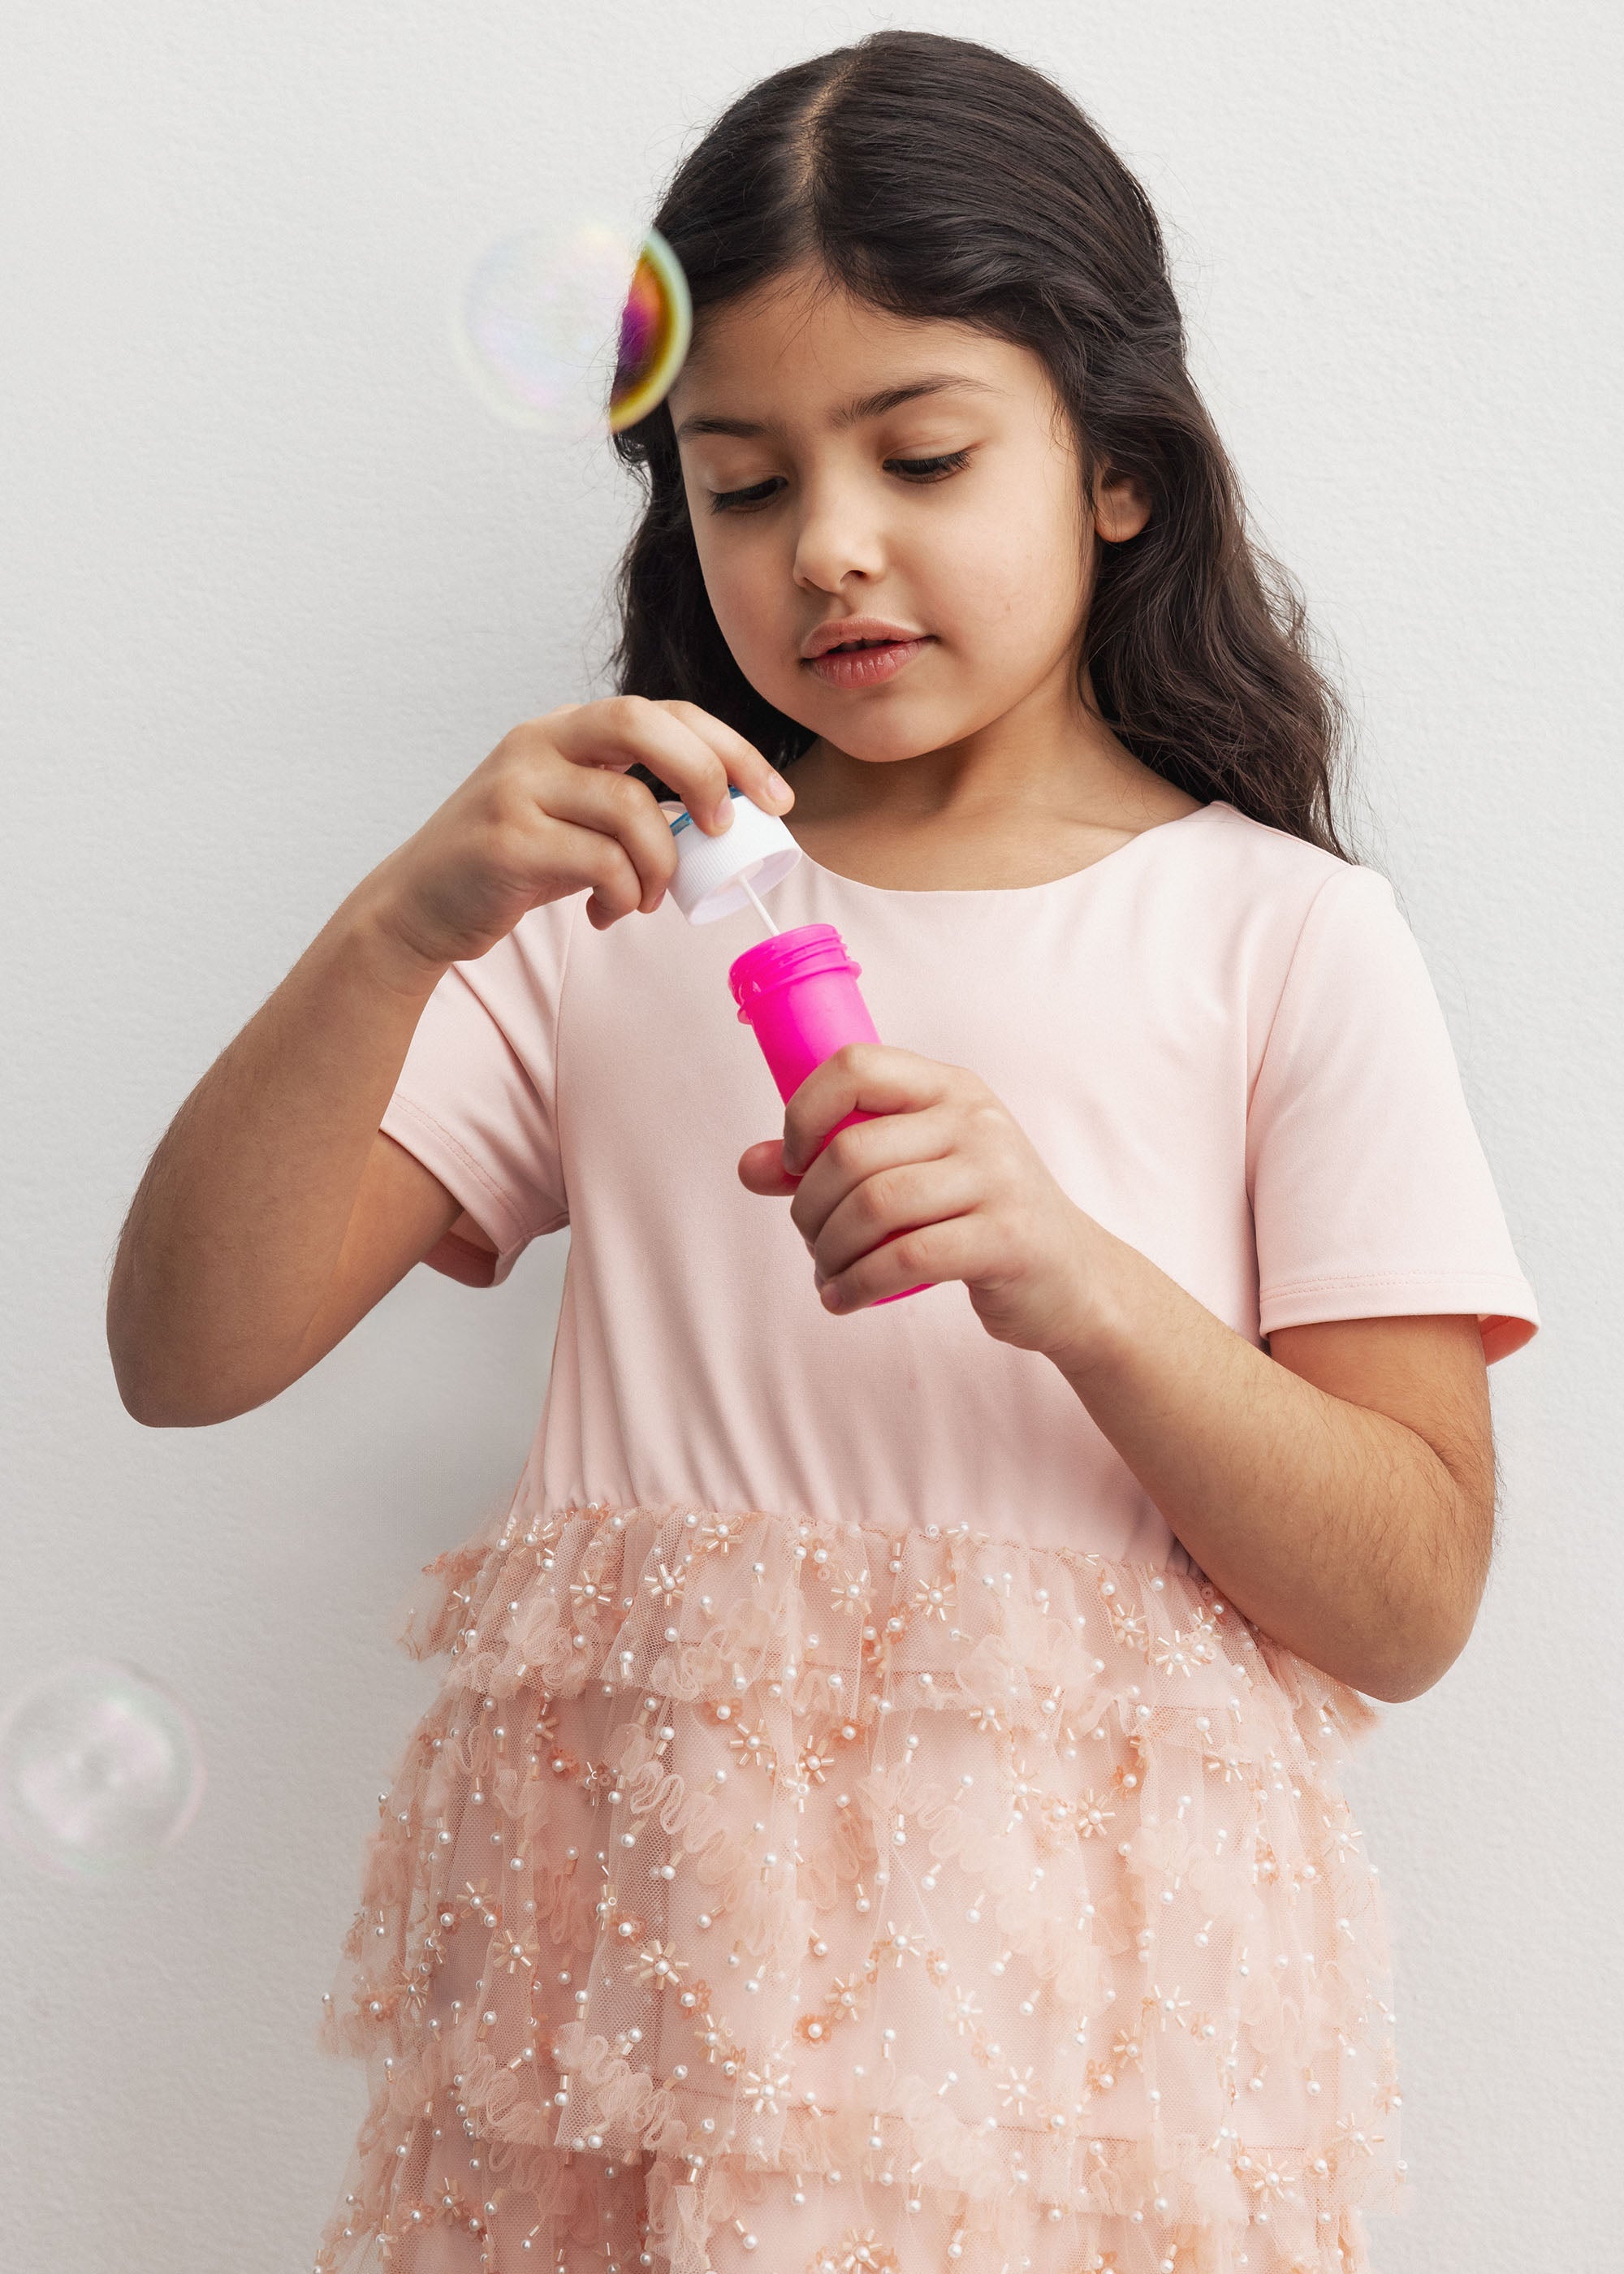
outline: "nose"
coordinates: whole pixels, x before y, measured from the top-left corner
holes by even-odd
[[[875,578],[883,572],[886,555],[881,505],[870,487],[859,476],[828,473],[801,486],[800,520],[796,528],[793,571],[797,584],[836,592],[853,574]]]

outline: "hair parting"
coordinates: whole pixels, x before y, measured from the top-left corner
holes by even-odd
[[[1041,72],[979,42],[890,28],[764,78],[732,102],[677,169],[652,219],[684,267],[697,328],[707,312],[811,261],[838,288],[885,312],[961,322],[1031,350],[1043,359],[1071,425],[1088,495],[1105,464],[1143,483],[1153,508],[1146,528],[1127,541],[1103,545],[1079,655],[1101,719],[1139,761],[1198,800],[1223,799],[1250,817],[1352,860],[1338,826],[1350,719],[1342,694],[1317,666],[1302,595],[1289,572],[1251,537],[1239,480],[1187,369],[1184,330],[1156,216],[1144,189],[1067,93]],[[612,663],[617,692],[692,701],[734,727],[786,770],[816,737],[753,689],[722,638],[702,581],[670,411],[664,402],[612,440],[646,495],[615,580],[620,629]],[[661,796],[673,793],[644,767],[635,768]]]

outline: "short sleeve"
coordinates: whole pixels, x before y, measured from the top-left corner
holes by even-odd
[[[510,932],[479,958],[451,965],[423,1010],[380,1128],[429,1168],[497,1247],[494,1258],[450,1231],[424,1261],[467,1284],[500,1285],[530,1240],[569,1221],[558,1123],[558,1036],[572,922],[583,892],[529,910]]]
[[[1386,878],[1368,868],[1341,864],[1319,890],[1304,921],[1262,1052],[1248,1111],[1247,1168],[1258,1255],[1260,1329],[1365,1316],[1474,1313],[1490,1363],[1526,1344],[1539,1328],[1534,1294],[1522,1270],[1462,1086],[1446,1020],[1421,952]]]

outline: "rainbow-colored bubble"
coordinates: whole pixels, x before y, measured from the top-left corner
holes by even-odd
[[[650,230],[642,249],[621,317],[620,348],[611,395],[609,424],[616,433],[638,422],[658,404],[680,371],[692,335],[692,308],[687,280],[674,252],[658,231]]]
[[[587,442],[632,424],[658,404],[680,371],[691,335],[691,302],[680,266],[664,237],[651,231],[641,240],[598,219],[553,217],[542,225],[506,237],[491,245],[474,267],[458,299],[454,328],[459,357],[477,395],[506,424]]]

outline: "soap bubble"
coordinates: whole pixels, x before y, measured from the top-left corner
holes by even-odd
[[[639,421],[663,399],[682,366],[691,340],[692,310],[687,279],[673,250],[658,231],[650,230],[644,241],[622,312],[618,358],[611,399],[609,424],[617,432]]]
[[[661,398],[680,369],[692,328],[688,293],[678,262],[658,232],[640,237],[618,225],[590,219],[517,232],[492,245],[474,267],[459,303],[455,330],[460,358],[483,403],[507,424],[575,440],[594,440],[645,413]]]
[[[64,1877],[96,1877],[150,1863],[184,1833],[200,1804],[205,1780],[198,1730],[187,1709],[166,1685],[125,1661],[79,1659],[64,1664],[22,1690],[0,1715],[0,1836],[31,1859]]]
[[[618,326],[636,260],[635,245],[620,229],[590,220],[568,227],[545,227],[507,237],[490,247],[474,268],[462,297],[457,334],[465,365],[486,406],[510,424],[579,438],[603,425],[618,346]]]

